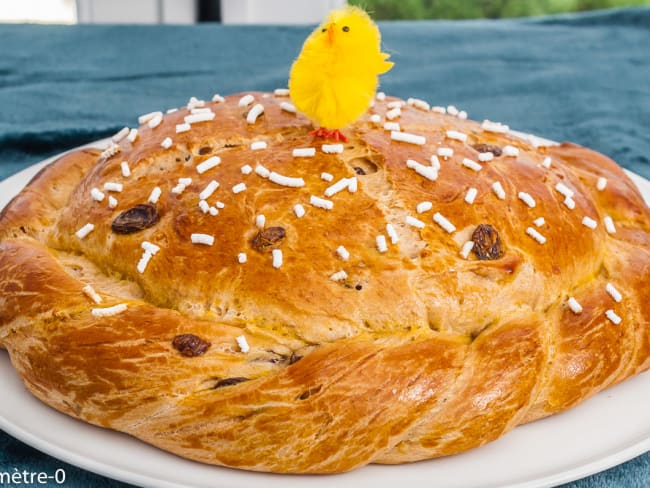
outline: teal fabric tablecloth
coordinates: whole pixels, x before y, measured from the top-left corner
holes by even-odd
[[[574,15],[515,20],[447,22],[393,22],[381,24],[385,50],[391,53],[396,67],[382,78],[382,89],[393,96],[422,98],[436,105],[454,104],[478,121],[487,118],[509,124],[512,128],[559,140],[574,141],[605,153],[626,167],[650,179],[650,9],[639,8]],[[113,134],[125,125],[134,126],[138,114],[184,105],[190,96],[202,98],[248,90],[269,90],[286,85],[288,69],[310,29],[306,27],[203,25],[191,26],[58,26],[0,25],[0,180],[55,153]],[[0,471],[24,470],[53,472],[63,466],[67,472],[66,487],[122,487],[126,485],[77,469],[36,451],[0,431]],[[650,453],[615,468],[568,485],[575,487],[650,487]]]

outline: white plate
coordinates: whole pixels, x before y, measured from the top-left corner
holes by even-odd
[[[276,475],[247,472],[205,465],[186,460],[152,447],[126,435],[92,426],[64,415],[45,405],[26,391],[11,365],[6,351],[0,351],[0,376],[3,386],[0,408],[0,428],[31,446],[69,463],[103,475],[137,485],[160,488],[174,487],[301,488],[307,484],[315,488],[334,485],[338,488],[369,486],[377,488],[400,486],[417,486],[526,488],[551,486],[583,477],[621,463],[650,450],[650,417],[647,410],[650,399],[650,371],[605,391],[570,411],[519,427],[493,443],[459,455],[400,466],[371,465],[347,474],[324,476]],[[53,158],[28,168],[0,183],[0,210],[20,190],[39,169],[53,160]],[[628,173],[650,203],[650,182],[635,174]]]

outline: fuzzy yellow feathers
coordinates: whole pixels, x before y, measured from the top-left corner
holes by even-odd
[[[292,100],[297,109],[311,119],[320,128],[313,133],[318,136],[346,139],[339,131],[357,119],[368,109],[377,89],[379,75],[389,71],[394,64],[386,59],[390,56],[380,51],[381,36],[378,28],[365,11],[357,7],[348,6],[331,12],[323,24],[316,28],[305,41],[301,52],[291,68],[289,86]]]

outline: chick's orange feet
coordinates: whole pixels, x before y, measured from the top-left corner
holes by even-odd
[[[346,136],[337,129],[330,130],[325,128],[321,128],[311,131],[308,134],[313,136],[317,138],[332,139],[338,142],[347,142],[348,140]]]

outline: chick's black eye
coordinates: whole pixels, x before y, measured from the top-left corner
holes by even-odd
[[[343,26],[342,28],[343,32],[349,32],[350,30],[349,26]]]
[[[325,33],[327,29],[324,28],[320,31],[324,33],[324,31]]]

